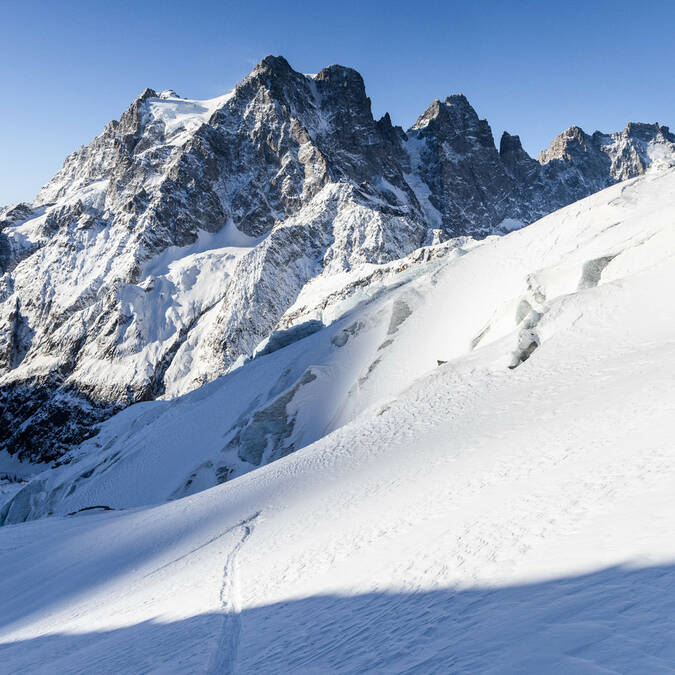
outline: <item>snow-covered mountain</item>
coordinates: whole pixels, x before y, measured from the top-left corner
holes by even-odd
[[[675,436],[675,308],[667,295],[675,286],[675,168],[652,166],[645,174],[605,189],[506,236],[448,239],[387,263],[367,263],[309,280],[286,311],[289,325],[261,343],[253,359],[203,387],[178,397],[132,405],[102,424],[100,433],[71,452],[69,463],[42,472],[5,504],[4,522],[40,519],[0,528],[0,662],[7,673],[170,672],[306,673],[669,672],[675,662],[673,601]]]
[[[654,162],[669,163],[675,155],[675,137],[658,125],[630,125],[620,134],[588,136],[574,127],[557,139],[537,162],[524,152],[517,137],[504,135],[498,152],[489,126],[461,95],[434,102],[408,132],[392,125],[388,115],[375,121],[361,76],[349,68],[333,65],[312,76],[297,73],[282,57],[267,57],[230,93],[208,101],[184,100],[171,91],[145,91],[117,121],[111,122],[91,144],[74,153],[31,204],[20,204],[0,211],[0,448],[35,462],[60,460],[65,452],[96,432],[98,424],[131,403],[180,396],[238,367],[276,330],[326,325],[340,315],[334,303],[356,303],[373,282],[395,275],[394,269],[424,269],[428,260],[462,248],[465,236],[480,237],[511,230],[617,181],[641,174]]]

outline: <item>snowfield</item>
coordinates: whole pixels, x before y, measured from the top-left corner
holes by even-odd
[[[10,673],[192,672],[393,673],[545,673],[672,672],[675,668],[675,387],[675,169],[660,168],[602,191],[508,235],[475,242],[460,240],[426,248],[380,273],[366,265],[342,277],[343,287],[360,282],[369,289],[339,305],[340,287],[306,289],[304,330],[274,336],[260,355],[216,381],[177,399],[136,404],[104,423],[100,434],[77,448],[70,464],[40,474],[7,498],[0,514],[0,670]],[[323,313],[321,297],[333,298]]]

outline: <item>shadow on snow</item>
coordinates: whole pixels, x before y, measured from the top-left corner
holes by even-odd
[[[214,662],[235,664],[237,672],[418,672],[422,673],[475,672],[672,672],[675,665],[675,564],[642,568],[614,567],[582,575],[508,587],[402,593],[376,592],[349,597],[317,596],[245,610],[235,622],[216,612],[169,623],[150,621],[114,630],[76,634],[57,634],[0,645],[0,669],[4,672],[195,672]],[[236,634],[223,641],[221,633],[236,624]],[[225,643],[232,654],[215,654]]]

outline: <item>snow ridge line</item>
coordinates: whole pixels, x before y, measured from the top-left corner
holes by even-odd
[[[239,643],[241,627],[241,599],[237,579],[238,578],[236,560],[238,553],[253,531],[253,523],[261,512],[257,512],[226,531],[223,535],[238,529],[241,533],[238,540],[227,555],[223,571],[223,580],[220,593],[220,600],[223,613],[223,622],[215,650],[210,659],[206,672],[216,674],[231,674],[235,672],[236,655]]]

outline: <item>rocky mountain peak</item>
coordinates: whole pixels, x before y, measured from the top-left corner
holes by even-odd
[[[269,55],[262,59],[260,63],[255,66],[249,77],[255,75],[263,73],[269,75],[282,76],[291,72],[294,72],[287,60],[282,56]]]
[[[486,120],[479,118],[476,112],[463,94],[455,94],[442,101],[435,99],[425,112],[412,127],[410,131],[417,131],[423,136],[433,136],[442,141],[451,141],[456,145],[459,152],[466,152],[470,146],[494,147],[494,141],[490,127]]]
[[[675,142],[675,135],[672,134],[668,126],[661,126],[656,122],[652,124],[633,122],[629,122],[623,131],[623,135],[638,138],[646,141],[650,141],[656,138],[661,138],[671,142]]]
[[[469,124],[475,124],[479,119],[477,113],[463,93],[458,93],[447,96],[444,101],[445,109],[450,117],[455,123],[458,126]]]
[[[592,137],[587,134],[579,126],[571,126],[553,140],[547,149],[541,151],[538,159],[541,164],[545,164],[553,160],[559,160],[572,161],[579,153],[583,153],[587,151],[592,141]]]
[[[342,117],[343,121],[352,120],[358,124],[369,124],[374,123],[371,110],[371,101],[367,96],[364,82],[360,74],[356,70],[339,65],[332,65],[321,70],[313,79],[321,99],[321,108],[337,113]]]
[[[607,186],[613,182],[633,177],[643,173],[654,161],[670,163],[675,162],[675,139],[667,127],[662,127],[657,124],[630,123],[620,132],[608,134],[598,131],[589,136],[579,126],[573,126],[554,139],[550,146],[539,154],[539,162],[547,168],[549,177],[559,176],[565,171],[569,180],[572,175],[568,172],[571,167],[577,172],[574,180],[576,193],[579,197]]]
[[[537,183],[541,167],[538,162],[534,159],[523,149],[519,135],[512,135],[504,130],[500,142],[499,153],[500,159],[509,175],[516,183],[513,189],[518,189],[518,186],[523,186],[527,185],[529,187]],[[532,195],[528,197],[521,196],[519,200],[523,202],[532,202]]]
[[[518,135],[512,135],[505,131],[504,131],[501,138],[499,152],[502,157],[510,155],[519,155],[524,152],[520,138]]]
[[[333,64],[320,70],[313,79],[317,81],[331,82],[343,88],[352,88],[358,93],[365,96],[365,85],[362,76],[354,69],[337,64]]]
[[[290,109],[296,107],[300,109],[304,108],[307,100],[311,97],[311,91],[305,77],[293,69],[283,56],[269,56],[264,58],[234,89],[235,100],[249,106],[256,101],[261,104],[265,101],[273,101]]]
[[[158,95],[159,98],[164,100],[171,99],[182,98],[174,91],[176,90],[168,89],[160,92]]]
[[[439,117],[441,110],[441,103],[436,97],[424,112],[423,114],[419,116],[416,122],[412,125],[411,130],[421,130],[427,127],[431,122]]]
[[[387,111],[376,123],[381,134],[385,137],[389,139],[391,143],[398,144],[402,141],[407,140],[407,136],[401,126],[393,125],[390,115]]]
[[[141,103],[145,101],[150,98],[157,98],[158,96],[157,92],[153,88],[146,87],[140,95],[135,99],[134,103]]]

